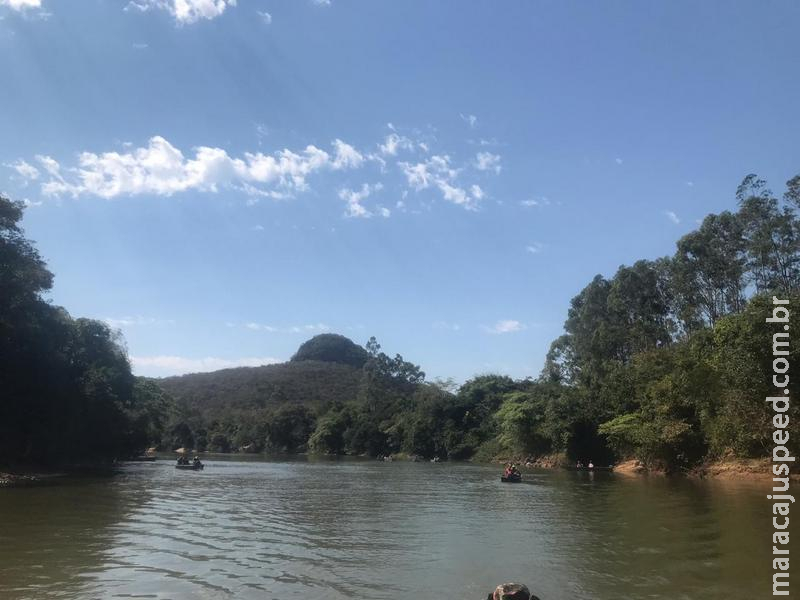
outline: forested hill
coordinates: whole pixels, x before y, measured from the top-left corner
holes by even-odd
[[[347,402],[356,397],[362,370],[351,365],[315,360],[308,360],[254,367],[231,368],[207,373],[197,373],[158,380],[158,384],[179,402],[184,403],[206,415],[221,414],[227,409],[274,408],[288,402],[318,409],[332,402]]]
[[[161,440],[153,440],[163,448],[190,447],[200,450],[294,451],[312,449],[327,453],[372,453],[382,451],[386,446],[386,437],[381,428],[387,418],[397,414],[424,379],[424,373],[397,354],[393,359],[382,353],[373,337],[365,349],[339,334],[321,334],[303,343],[290,361],[280,364],[231,369],[151,380],[171,397],[173,409]],[[341,420],[342,429],[332,438],[324,436],[326,420],[335,416]],[[316,431],[320,432],[315,441],[310,439]]]

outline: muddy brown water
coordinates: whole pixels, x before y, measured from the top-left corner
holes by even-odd
[[[769,482],[701,482],[566,471],[528,471],[522,484],[501,484],[497,467],[471,464],[382,462],[359,460],[208,460],[204,472],[177,471],[169,461],[123,465],[113,476],[68,479],[55,486],[0,490],[0,599],[156,598],[161,599],[435,599],[482,600],[498,582],[524,581],[544,600],[613,599],[723,600],[771,596]]]

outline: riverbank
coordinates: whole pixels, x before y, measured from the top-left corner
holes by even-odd
[[[55,484],[61,478],[66,477],[67,473],[22,473],[0,472],[0,488],[7,488],[28,487]]]
[[[727,459],[704,464],[693,469],[687,474],[691,477],[702,479],[746,480],[771,480],[774,476],[772,470],[772,461],[768,458],[761,459]],[[789,477],[792,482],[800,482],[800,473],[792,472]]]
[[[638,459],[630,459],[622,461],[613,465],[613,472],[624,476],[681,476],[696,479],[743,480],[771,480],[773,476],[772,469],[772,464],[769,457],[758,459],[746,459],[728,458],[704,463],[687,471],[670,471],[664,465],[656,464],[647,465]],[[559,469],[573,466],[564,453],[555,453],[534,458],[522,459],[518,457],[496,457],[493,462],[501,463],[514,462],[529,468]],[[800,473],[794,472],[789,475],[792,482],[800,482]]]
[[[99,462],[44,465],[33,465],[5,464],[0,467],[0,489],[5,488],[30,487],[38,486],[55,485],[67,478],[74,477],[108,477],[115,473],[120,463],[116,462],[100,461]]]

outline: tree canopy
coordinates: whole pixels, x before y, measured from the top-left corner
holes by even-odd
[[[138,390],[120,337],[104,323],[89,319],[74,319],[62,308],[51,305],[42,296],[52,285],[53,277],[30,240],[25,237],[20,225],[24,207],[19,204],[0,196],[0,367],[0,461],[37,463],[119,458],[138,452],[154,437],[159,437],[157,419],[146,417],[140,410],[156,390]]]
[[[359,346],[346,337],[339,334],[326,333],[318,335],[303,343],[291,359],[294,362],[307,361],[312,360],[316,361],[340,363],[360,368],[367,362],[368,356],[367,352],[363,347]]]

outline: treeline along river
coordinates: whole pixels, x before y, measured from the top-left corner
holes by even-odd
[[[170,598],[175,599],[429,599],[435,597],[482,600],[497,583],[520,579],[544,600],[696,599],[703,600],[762,597],[770,588],[769,510],[761,483],[710,482],[553,470],[528,471],[522,484],[500,484],[498,467],[458,463],[383,462],[363,460],[241,460],[207,460],[204,472],[177,471],[168,460],[124,465],[112,476],[69,479],[52,486],[1,490],[0,499],[0,599]]]

